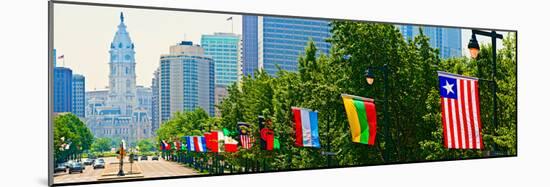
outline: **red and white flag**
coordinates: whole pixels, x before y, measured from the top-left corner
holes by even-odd
[[[478,79],[473,77],[468,77],[460,75],[452,74],[445,72],[438,72],[439,79],[440,99],[441,105],[444,142],[444,147],[451,149],[483,149],[482,135],[481,134],[482,126],[480,114],[478,84]]]

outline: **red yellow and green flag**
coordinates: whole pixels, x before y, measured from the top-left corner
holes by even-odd
[[[356,96],[352,95],[342,94],[343,101],[347,116],[351,131],[352,137],[352,141],[358,143],[373,145],[375,140],[376,134],[376,113],[375,104],[373,99]]]

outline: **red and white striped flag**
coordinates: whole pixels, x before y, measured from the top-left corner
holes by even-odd
[[[252,143],[251,140],[250,135],[240,135],[241,145],[244,149],[250,149],[252,147]]]
[[[438,72],[439,79],[440,99],[441,103],[444,145],[446,148],[463,149],[483,149],[483,145],[481,132],[482,128],[479,105],[478,79],[473,77],[468,77],[460,75],[452,74],[445,72]]]

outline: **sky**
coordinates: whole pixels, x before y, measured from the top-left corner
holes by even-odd
[[[154,70],[158,67],[160,56],[169,52],[169,47],[183,40],[189,40],[200,45],[201,34],[212,34],[216,32],[231,32],[232,21],[227,21],[228,17],[233,17],[233,32],[241,35],[241,16],[224,14],[199,13],[175,11],[155,10],[120,8],[55,4],[54,9],[54,47],[57,52],[57,56],[64,55],[64,60],[57,60],[57,65],[71,68],[73,73],[85,75],[86,79],[86,91],[105,88],[108,84],[109,58],[109,49],[120,22],[120,12],[124,12],[124,21],[131,38],[135,45],[136,59],[136,85],[150,86]]]
[[[64,55],[64,60],[57,60],[57,65],[71,68],[75,74],[83,74],[86,78],[86,92],[98,89],[104,89],[108,85],[109,55],[108,51],[120,21],[120,12],[124,13],[124,21],[131,38],[135,45],[136,58],[136,85],[150,86],[153,73],[158,66],[160,55],[169,53],[169,47],[183,40],[189,40],[200,45],[201,34],[212,34],[216,32],[232,32],[238,34],[242,34],[242,16],[236,15],[174,11],[120,8],[76,5],[54,4],[54,47],[57,51],[57,56]],[[463,55],[468,56],[469,52],[466,47],[471,36],[471,31],[467,29],[462,29],[462,37]],[[482,36],[476,37],[480,43],[490,43],[490,38]],[[497,40],[497,49],[502,48],[502,41]],[[228,17],[233,17],[232,21],[227,21]],[[498,32],[502,34],[508,34],[505,32]]]

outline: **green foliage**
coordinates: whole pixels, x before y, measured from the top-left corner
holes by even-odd
[[[54,128],[53,126],[54,136],[53,140],[54,142],[54,154],[57,160],[63,157],[71,155],[80,154],[90,149],[93,142],[94,138],[90,130],[76,115],[69,113],[63,113],[55,116],[54,121]],[[69,149],[63,149],[61,145],[70,143]]]
[[[328,40],[333,45],[329,54],[319,54],[316,45],[310,40],[305,47],[305,52],[298,59],[298,72],[289,72],[281,69],[274,77],[261,70],[228,87],[228,96],[217,106],[221,113],[221,118],[210,118],[202,109],[176,114],[157,131],[158,140],[173,140],[185,135],[202,135],[205,131],[227,129],[235,132],[237,122],[245,122],[251,125],[252,135],[259,144],[258,116],[261,115],[272,120],[272,128],[280,142],[281,149],[274,151],[261,151],[257,145],[248,150],[241,149],[238,153],[224,153],[225,161],[237,166],[243,166],[246,160],[265,162],[273,169],[326,167],[328,160],[321,152],[334,152],[330,166],[368,165],[395,162],[469,158],[482,157],[483,153],[478,150],[449,150],[443,147],[439,92],[437,74],[438,70],[490,79],[490,47],[482,46],[478,60],[471,60],[463,57],[443,60],[439,59],[439,51],[429,46],[429,38],[422,34],[406,42],[394,25],[343,21],[334,21],[332,25],[332,36]],[[500,123],[497,129],[491,123],[492,110],[490,85],[480,82],[480,96],[485,148],[492,151],[494,145],[509,154],[516,154],[516,85],[515,36],[509,36],[504,41],[504,48],[499,51],[497,76],[499,116]],[[351,142],[349,126],[341,97],[342,93],[356,95],[375,99],[378,125],[376,144],[371,146]],[[319,112],[320,149],[295,147],[294,123],[291,107],[300,107],[313,109]],[[374,71],[375,81],[373,85],[367,85],[364,74],[367,69]],[[383,79],[386,64],[387,80]],[[389,154],[389,160],[384,160],[384,154]],[[238,139],[234,133],[233,138]]]
[[[103,153],[104,152],[109,151],[111,150],[112,140],[109,138],[96,138],[93,143],[91,147],[92,147],[92,151],[97,152]]]
[[[158,147],[154,145],[157,145],[150,139],[143,139],[139,141],[138,140],[137,146],[139,147],[139,151],[142,153],[146,153],[156,151],[156,147]]]

